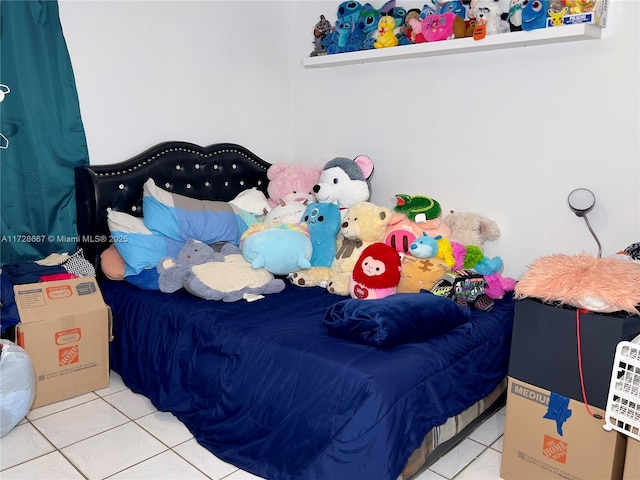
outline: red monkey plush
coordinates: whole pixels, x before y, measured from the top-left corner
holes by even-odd
[[[401,263],[399,254],[395,249],[381,242],[377,242],[370,245],[363,250],[355,266],[349,286],[349,290],[351,297],[359,299],[373,299],[382,298],[396,293],[397,286],[400,280]]]

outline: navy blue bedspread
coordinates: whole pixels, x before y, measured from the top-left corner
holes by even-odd
[[[409,343],[384,350],[329,336],[321,321],[329,306],[344,299],[318,287],[302,288],[288,284],[284,292],[253,302],[224,303],[199,299],[182,291],[172,294],[141,290],[124,282],[101,282],[104,299],[113,309],[115,338],[111,345],[111,366],[134,392],[146,395],[159,410],[172,412],[190,429],[199,443],[227,462],[267,479],[395,480],[428,431],[490,393],[507,374],[514,302],[510,296],[498,302],[490,314],[474,310],[470,321],[444,335],[419,343]]]

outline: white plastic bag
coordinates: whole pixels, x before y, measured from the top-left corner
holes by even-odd
[[[0,339],[1,354],[0,359],[0,437],[4,436],[24,418],[30,409],[35,397],[35,372],[30,358],[25,350],[8,340]]]

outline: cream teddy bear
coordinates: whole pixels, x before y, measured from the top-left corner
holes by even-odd
[[[349,281],[362,251],[371,244],[382,241],[387,227],[391,219],[391,210],[385,207],[381,207],[369,202],[360,202],[348,209],[341,225],[336,255],[330,267],[314,267],[289,274],[289,279],[292,283],[302,287],[323,286],[332,293],[345,296],[349,296]]]
[[[452,212],[443,219],[451,230],[451,234],[447,238],[452,242],[457,242],[463,245],[473,245],[482,248],[486,241],[495,241],[500,237],[501,233],[498,223],[493,220],[476,213],[468,212]]]

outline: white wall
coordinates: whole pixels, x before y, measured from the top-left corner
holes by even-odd
[[[87,139],[91,164],[103,164],[126,159],[159,142],[171,140],[187,141],[203,145],[220,142],[238,143],[271,161],[288,161],[293,131],[291,104],[291,53],[287,48],[290,36],[289,28],[275,29],[265,19],[274,18],[274,2],[250,1],[178,1],[60,0],[59,5],[61,22],[73,65]],[[285,26],[292,23],[293,9],[280,8],[277,14]]]
[[[611,0],[608,24],[600,40],[323,69],[304,69],[300,62],[312,50],[312,27],[321,13],[334,20],[337,1],[169,2],[86,2],[60,1],[61,18],[74,68],[92,164],[122,160],[160,141],[175,139],[204,144],[226,141],[241,143],[268,161],[303,162],[321,165],[335,156],[369,155],[375,163],[373,202],[391,207],[395,193],[429,195],[440,202],[444,210],[479,212],[497,221],[503,231],[500,240],[486,244],[487,255],[500,255],[505,260],[505,274],[519,278],[534,258],[555,253],[597,252],[596,245],[583,220],[570,213],[565,198],[573,188],[586,187],[596,192],[597,206],[588,216],[607,256],[640,239],[640,37],[636,26],[640,13],[640,3],[633,0]],[[405,7],[421,6],[419,2],[407,1]]]

